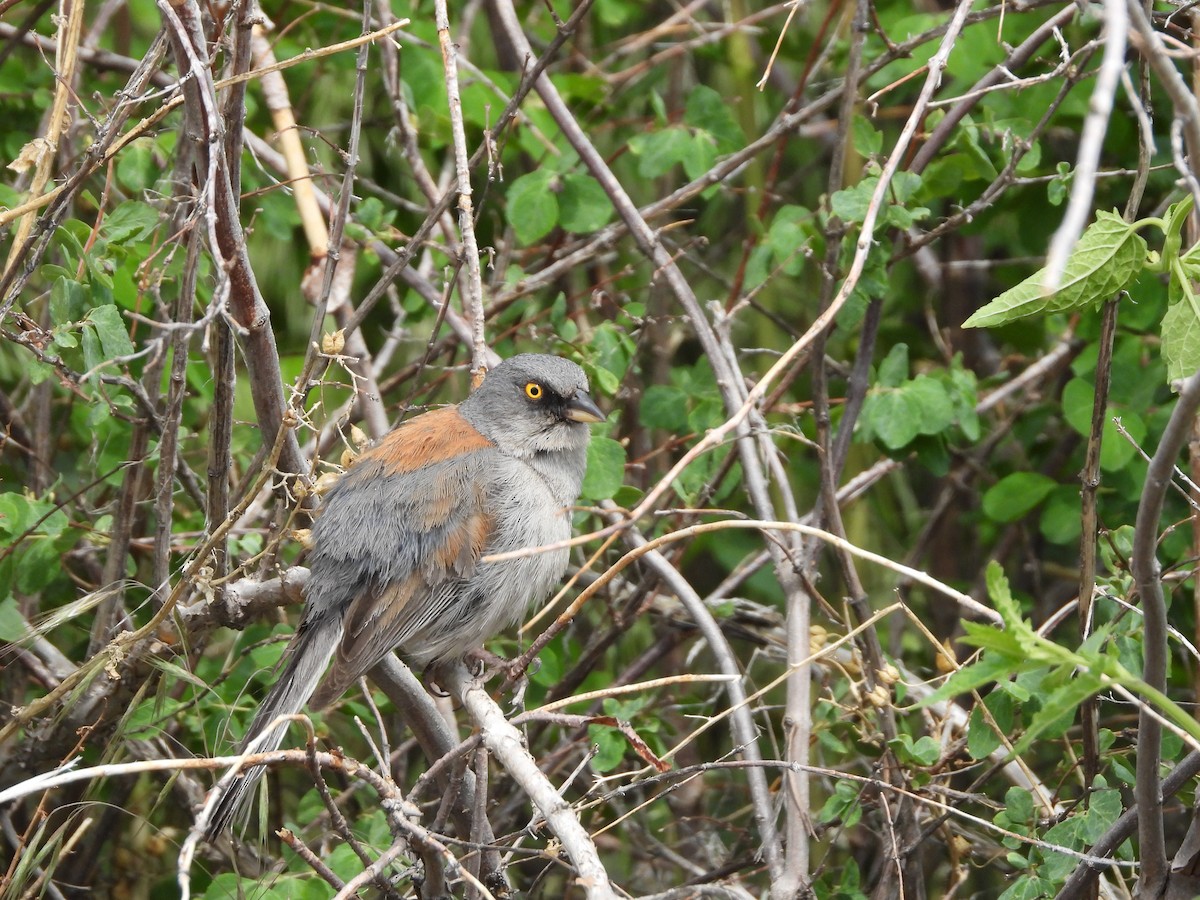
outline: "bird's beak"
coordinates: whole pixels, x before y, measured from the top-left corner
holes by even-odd
[[[571,421],[585,423],[593,423],[605,421],[606,417],[587,392],[577,391],[568,401],[565,408],[565,417]]]

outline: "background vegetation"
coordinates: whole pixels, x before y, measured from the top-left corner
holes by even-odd
[[[1191,86],[1195,13],[1185,4],[851,0],[768,4],[618,0],[316,3],[0,1],[0,251],[0,892],[7,896],[344,896],[715,897],[1128,896],[1193,895],[1200,838],[1192,814],[1200,731],[1189,712],[1200,683],[1199,490],[1200,306],[1194,293],[1200,109]],[[496,358],[534,349],[579,360],[611,418],[594,431],[570,582],[549,609],[490,648],[535,664],[517,681],[473,689],[461,674],[433,696],[397,664],[292,732],[243,842],[198,846],[188,830],[267,685],[303,598],[305,532],[321,491],[364,444],[423,407],[456,401]]]

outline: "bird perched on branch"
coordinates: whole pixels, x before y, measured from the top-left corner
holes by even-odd
[[[565,548],[492,561],[488,556],[562,542],[570,536],[570,507],[578,497],[586,465],[589,425],[605,417],[590,396],[586,375],[576,364],[550,355],[522,354],[500,363],[462,404],[430,411],[401,425],[355,461],[327,495],[312,532],[311,571],[302,620],[285,654],[283,670],[261,705],[239,748],[242,753],[278,749],[288,726],[278,718],[327,705],[395,648],[415,666],[424,667],[460,657],[520,618],[531,601],[543,599],[565,572],[569,554]],[[213,840],[233,819],[263,771],[260,766],[235,779],[215,802],[204,835]]]

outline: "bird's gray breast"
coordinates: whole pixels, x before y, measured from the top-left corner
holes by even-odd
[[[505,598],[490,611],[490,632],[505,628],[521,617],[531,601],[544,599],[563,576],[569,561],[569,550],[565,547],[549,550],[538,549],[564,542],[571,534],[571,504],[577,495],[578,486],[556,484],[541,471],[524,461],[508,458],[495,472],[489,484],[490,509],[494,518],[494,528],[485,555],[524,551],[521,556],[482,563],[477,571],[477,578],[484,597]]]

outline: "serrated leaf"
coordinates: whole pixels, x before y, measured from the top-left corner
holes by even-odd
[[[130,340],[123,320],[117,307],[112,304],[93,308],[87,318],[94,327],[104,355],[107,359],[130,356],[134,353],[134,347]]]
[[[1010,677],[1016,668],[1011,660],[999,655],[984,655],[979,661],[963,667],[951,675],[944,684],[931,694],[919,700],[915,705],[915,709],[927,708],[969,691]]]
[[[995,608],[1000,614],[1006,626],[1019,629],[1027,627],[1021,617],[1019,608],[1011,593],[1010,587],[1001,565],[995,560],[991,560],[988,564],[985,574],[985,580],[989,596]]]
[[[1084,670],[1076,673],[1074,677],[1042,699],[1040,708],[1029,724],[1026,732],[1014,747],[1014,752],[1018,757],[1030,747],[1036,738],[1048,729],[1059,724],[1064,718],[1072,717],[1082,702],[1101,690],[1103,683],[1100,677]]]
[[[185,668],[162,658],[151,656],[149,660],[150,664],[169,676],[192,685],[203,693],[210,690],[209,684]]]
[[[508,218],[519,241],[527,245],[539,240],[551,231],[558,222],[559,210],[557,198],[551,188],[554,175],[545,169],[521,176],[510,184],[507,191],[507,206]]]
[[[1021,658],[1024,652],[1021,636],[1011,629],[1001,629],[989,622],[973,622],[963,621],[964,634],[960,639],[965,644],[1009,658],[1009,664],[1012,665],[1012,659]]]
[[[863,223],[869,207],[872,195],[878,183],[878,178],[873,176],[864,179],[857,184],[834,193],[830,199],[830,206],[832,213],[847,224]]]
[[[121,204],[105,216],[100,225],[100,234],[106,240],[112,243],[125,243],[140,240],[149,235],[158,224],[159,212],[153,207],[145,203],[134,201],[128,201]]]
[[[852,121],[851,126],[852,143],[856,152],[865,157],[870,157],[878,154],[882,151],[883,137],[881,133],[875,129],[867,118],[860,116],[855,116]]]
[[[1098,211],[1096,221],[1084,232],[1068,260],[1057,291],[1048,295],[1043,286],[1044,268],[978,310],[963,323],[963,327],[991,327],[1035,315],[1081,309],[1097,305],[1125,288],[1144,267],[1147,249],[1145,241],[1136,233],[1131,225],[1112,212]]]
[[[1167,366],[1167,377],[1169,381],[1185,378],[1195,373],[1200,367],[1200,320],[1187,299],[1182,299],[1171,305],[1163,316],[1161,327],[1162,353]]]

